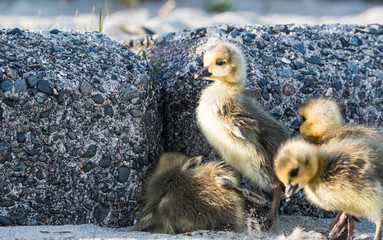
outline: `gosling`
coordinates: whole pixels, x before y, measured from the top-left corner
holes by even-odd
[[[360,126],[354,126],[344,123],[338,104],[334,100],[326,98],[316,98],[308,101],[299,108],[299,113],[301,121],[300,130],[300,136],[313,143],[323,145],[334,139],[340,140],[351,137],[363,137],[372,138],[377,141],[383,143],[381,135],[377,129]],[[347,222],[348,228],[348,234],[351,239],[353,233],[354,225],[353,221],[354,217],[340,212],[339,211],[336,217],[330,226],[329,230],[329,238],[334,239],[343,232],[344,229]]]
[[[210,162],[205,164],[201,164],[202,156],[190,158],[181,153],[171,152],[162,154],[154,171],[147,181],[144,191],[144,208],[137,224],[133,226],[132,230],[141,231],[159,232],[170,234],[176,234],[198,230],[222,229],[223,227],[228,226],[237,231],[241,231],[244,226],[244,203],[242,198],[236,191],[228,190],[222,186],[228,182],[236,184],[238,181],[231,171],[221,163],[217,162]]]
[[[204,78],[214,82],[203,90],[196,110],[198,123],[203,133],[208,141],[228,164],[232,166],[263,190],[273,194],[273,200],[270,215],[269,224],[271,225],[276,216],[282,193],[281,185],[274,173],[273,168],[273,160],[280,144],[288,139],[288,134],[286,129],[268,113],[261,108],[254,100],[243,92],[246,82],[246,69],[244,56],[238,48],[231,44],[222,42],[206,51],[204,58],[204,68],[195,74],[195,79]]]
[[[312,99],[303,104],[299,109],[299,113],[301,121],[300,130],[300,135],[305,139],[313,143],[320,144],[324,144],[333,139],[343,139],[347,137],[358,137],[362,136],[369,137],[382,141],[381,135],[377,129],[361,126],[354,126],[344,123],[338,104],[333,100],[325,98],[315,98],[317,99]]]
[[[375,240],[381,239],[382,235],[383,211],[383,163],[381,160],[383,157],[383,148],[381,144],[371,138],[365,138],[345,138],[341,140],[335,139],[330,141],[328,144],[320,146],[308,143],[302,139],[298,139],[290,140],[283,145],[276,156],[275,163],[275,172],[279,179],[285,186],[285,194],[286,198],[290,198],[299,189],[304,188],[305,193],[309,201],[318,207],[330,211],[340,211],[350,215],[358,216],[367,218],[376,224]],[[347,239],[352,239],[349,233]]]

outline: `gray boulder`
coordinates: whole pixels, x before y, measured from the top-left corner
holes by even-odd
[[[132,225],[137,218],[139,207],[138,202],[143,180],[148,170],[162,150],[160,139],[162,124],[159,108],[159,86],[150,76],[146,61],[119,44],[111,40],[103,34],[53,31],[46,31],[39,33],[24,31],[0,30],[0,212],[1,224],[34,225],[97,223],[101,225],[118,227]]]
[[[210,83],[193,79],[193,74],[202,67],[204,45],[212,43],[218,39],[227,40],[236,44],[242,49],[247,58],[248,80],[247,90],[260,104],[289,129],[292,137],[298,133],[299,127],[298,107],[307,100],[313,97],[325,96],[337,99],[342,107],[345,119],[350,123],[381,127],[383,122],[383,86],[383,26],[376,24],[367,26],[341,25],[304,26],[287,25],[265,26],[250,26],[243,28],[225,25],[211,28],[203,28],[157,36],[151,36],[129,42],[126,45],[138,53],[143,47],[160,81],[163,106],[163,117],[164,127],[163,134],[165,150],[183,151],[190,155],[204,155],[208,159],[219,158],[203,137],[196,123],[195,112],[201,90]],[[302,192],[290,203],[281,203],[280,212],[286,214],[328,217],[335,215],[317,209],[307,203]]]

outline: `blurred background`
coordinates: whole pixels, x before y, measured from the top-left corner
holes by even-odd
[[[69,30],[102,31],[113,39],[122,42],[149,34],[157,34],[201,27],[213,26],[220,24],[234,24],[240,26],[262,24],[324,24],[331,23],[354,24],[363,24],[376,23],[383,24],[383,0],[106,0],[0,0],[0,28],[16,28],[38,30],[48,30],[52,29]]]

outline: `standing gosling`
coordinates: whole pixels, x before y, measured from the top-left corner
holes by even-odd
[[[326,98],[316,98],[308,101],[299,108],[299,113],[301,121],[300,130],[300,135],[305,139],[316,144],[326,144],[331,140],[335,139],[340,140],[351,137],[363,137],[372,138],[383,143],[381,136],[376,129],[362,126],[353,126],[344,123],[338,104],[334,100]],[[353,221],[353,216],[339,212],[331,225],[329,229],[329,238],[333,239],[342,232],[345,224],[349,225],[348,230],[348,237],[352,238],[354,226]]]
[[[223,186],[227,181],[237,184],[237,180],[233,173],[226,168],[220,162],[211,162],[204,164],[200,164],[202,156],[190,158],[181,153],[171,152],[162,154],[152,175],[148,178],[144,191],[144,208],[137,225],[133,226],[133,230],[159,232],[170,234],[175,234],[204,229],[209,230],[215,228],[222,228],[229,224],[235,231],[241,231],[244,225],[244,213],[243,200],[239,194],[234,191],[228,190]]]
[[[235,168],[254,183],[262,189],[267,192],[273,193],[273,200],[270,217],[271,223],[276,217],[282,193],[281,186],[273,171],[273,160],[280,144],[288,139],[288,134],[285,128],[268,113],[261,108],[254,100],[243,92],[246,81],[246,69],[244,57],[240,50],[232,44],[226,43],[219,43],[205,53],[204,60],[204,68],[194,75],[196,79],[201,78],[214,81],[212,84],[203,90],[199,102],[196,112],[199,125],[208,142],[213,146],[227,163]]]
[[[299,108],[299,113],[301,121],[300,130],[300,135],[307,140],[313,143],[320,144],[324,144],[333,139],[342,139],[348,137],[358,137],[363,136],[368,137],[372,137],[376,139],[381,139],[381,136],[377,130],[377,129],[360,126],[355,126],[344,124],[342,116],[338,105],[334,100],[323,98],[316,98],[308,101]]]
[[[301,139],[288,141],[282,146],[277,155],[275,161],[275,170],[276,174],[286,187],[285,192],[286,198],[290,198],[299,188],[304,188],[305,193],[309,201],[320,208],[330,211],[341,211],[351,215],[368,218],[376,224],[375,240],[381,239],[382,235],[383,213],[383,146],[379,143],[370,138],[365,138],[346,138],[342,140],[332,139],[328,144],[321,146],[311,144]],[[350,233],[347,239],[351,239]]]

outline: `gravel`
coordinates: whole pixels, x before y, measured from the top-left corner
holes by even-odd
[[[45,225],[93,223],[103,226],[115,227],[132,225],[137,218],[140,207],[138,201],[146,173],[162,150],[160,139],[162,124],[159,112],[159,86],[150,76],[145,60],[102,34],[94,32],[67,32],[55,30],[38,32],[23,31],[17,28],[10,30],[0,30],[0,207],[0,225]],[[132,168],[138,158],[142,159],[141,168]],[[133,117],[128,113],[133,109],[141,112]],[[150,120],[151,125],[144,125],[147,116]]]
[[[193,76],[203,65],[204,44],[211,44],[219,39],[232,42],[239,46],[246,55],[248,80],[246,91],[252,96],[268,111],[289,129],[291,136],[298,134],[300,123],[297,110],[301,104],[312,97],[326,96],[336,98],[341,106],[346,121],[352,124],[360,124],[382,128],[383,101],[382,97],[383,65],[383,26],[378,24],[363,26],[334,24],[317,26],[299,25],[264,25],[241,27],[228,25],[190,30],[180,32],[149,36],[125,43],[136,53],[141,52],[143,47],[149,60],[158,71],[157,77],[161,84],[164,129],[163,134],[164,147],[166,151],[176,150],[191,155],[204,155],[206,161],[219,157],[206,141],[197,126],[195,112],[201,90],[210,83],[202,80],[195,80]],[[289,204],[283,200],[279,210],[280,214],[305,215],[320,217],[333,217],[334,213],[325,212],[314,207],[306,202],[304,194],[300,192]]]

